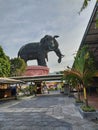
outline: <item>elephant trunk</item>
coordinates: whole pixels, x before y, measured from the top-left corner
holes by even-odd
[[[57,50],[54,50],[57,56],[59,57],[58,62],[59,64],[61,61],[61,59],[65,56],[63,55],[62,55],[60,50],[59,49],[55,49]]]

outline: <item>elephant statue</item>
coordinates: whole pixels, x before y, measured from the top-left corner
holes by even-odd
[[[46,63],[45,59],[47,59],[48,62],[48,52],[53,51],[54,51],[59,58],[58,61],[58,63],[60,63],[62,58],[64,55],[61,54],[61,52],[58,47],[59,46],[57,41],[56,38],[60,36],[56,36],[58,35],[51,37],[53,36],[47,35],[43,37],[40,41],[40,42],[33,43],[29,43],[21,47],[18,53],[18,57],[22,58],[27,63],[28,60],[34,60],[36,59],[38,63],[39,66],[47,66]]]

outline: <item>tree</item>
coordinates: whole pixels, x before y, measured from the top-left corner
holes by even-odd
[[[9,76],[10,72],[10,61],[8,56],[6,56],[1,46],[0,47],[0,77],[5,77]]]
[[[66,76],[62,78],[66,79],[66,83],[70,85],[72,88],[72,89],[75,88],[77,90],[78,96],[76,100],[78,102],[82,102],[81,98],[80,97],[80,85],[81,85],[80,81],[77,76],[72,73],[72,70],[71,72],[69,68],[68,70],[64,71],[65,75]]]
[[[83,46],[78,52],[75,58],[75,59],[72,69],[70,68],[69,67],[67,71],[66,69],[64,72],[65,77],[69,75],[71,76],[69,77],[74,77],[76,81],[77,79],[78,81],[78,82],[82,84],[84,92],[84,95],[85,105],[88,106],[88,101],[86,91],[86,89],[88,85],[91,81],[95,75],[96,70],[95,67],[94,61],[93,54],[89,51],[88,46]]]
[[[14,58],[10,60],[11,64],[11,68],[10,75],[13,76],[18,76],[22,75],[25,70],[26,66],[26,64],[23,59],[19,58]]]

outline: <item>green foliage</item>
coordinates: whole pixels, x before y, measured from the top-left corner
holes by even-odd
[[[9,76],[10,72],[10,64],[9,57],[5,55],[5,54],[1,46],[0,47],[0,77],[5,77]]]
[[[29,96],[30,95],[29,88],[29,86],[25,86],[27,87],[21,89],[20,92],[24,94],[22,95]]]
[[[98,28],[98,11],[97,13],[95,21],[96,19],[96,28]]]
[[[74,64],[72,69],[68,67],[68,69],[64,71],[64,77],[66,81],[70,81],[72,84],[72,85],[74,84],[79,85],[77,84],[82,84],[82,85],[85,89],[92,80],[96,73],[95,65],[94,60],[93,54],[90,52],[88,46],[83,46],[78,52],[75,58]],[[86,94],[86,91],[84,94],[86,106],[88,106],[88,102]]]
[[[70,83],[71,82],[72,84],[79,83],[84,85],[88,85],[86,84],[91,80],[94,75],[96,70],[95,65],[93,54],[89,51],[88,46],[83,46],[78,52],[75,58],[74,64],[72,69],[68,67],[68,69],[64,71],[64,77],[66,80],[67,81]]]
[[[82,84],[87,85],[89,81],[93,79],[92,78],[94,75],[96,70],[95,65],[93,54],[90,52],[88,46],[83,46],[78,52],[75,58],[74,64],[73,67],[74,70],[78,72],[77,73],[81,74],[79,75],[82,82]]]
[[[79,12],[79,14],[86,8],[91,0],[84,0],[81,8]],[[97,11],[96,23],[96,28],[98,28],[98,13]],[[98,2],[98,0],[95,1]]]
[[[55,91],[55,88],[49,88],[49,91]]]
[[[22,75],[25,70],[26,66],[26,64],[23,59],[19,58],[15,58],[10,60],[11,64],[11,73],[10,71],[11,76],[18,76]]]
[[[24,93],[22,94],[26,96],[34,95],[34,90],[36,93],[37,89],[36,86],[28,85],[30,86],[26,86],[26,87],[21,89],[20,92]]]
[[[84,112],[94,112],[95,110],[95,108],[91,106],[88,106],[82,105],[81,108]]]
[[[33,94],[33,87],[35,86],[30,85],[32,86],[28,86],[28,90],[30,94]]]
[[[78,103],[83,103],[83,101],[82,100],[76,99],[75,102]]]
[[[85,9],[88,5],[89,1],[92,1],[90,0],[84,0],[84,1],[79,13]]]
[[[70,85],[74,86],[73,87],[77,86],[77,85],[79,82],[78,77],[75,75],[71,73],[70,73],[65,76],[66,82],[67,83]]]

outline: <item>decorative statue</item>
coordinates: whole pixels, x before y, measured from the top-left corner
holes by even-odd
[[[62,57],[64,57],[64,55],[62,55],[58,47],[59,46],[57,41],[56,38],[60,36],[55,36],[53,37],[49,35],[45,35],[47,36],[43,36],[45,37],[41,39],[40,42],[34,43],[29,43],[21,47],[18,53],[18,57],[22,58],[27,63],[28,60],[34,60],[36,59],[38,63],[39,66],[47,66],[46,63],[45,58],[46,58],[48,62],[48,57],[47,53],[51,51],[54,51],[59,58],[58,61],[59,64],[61,61]]]

